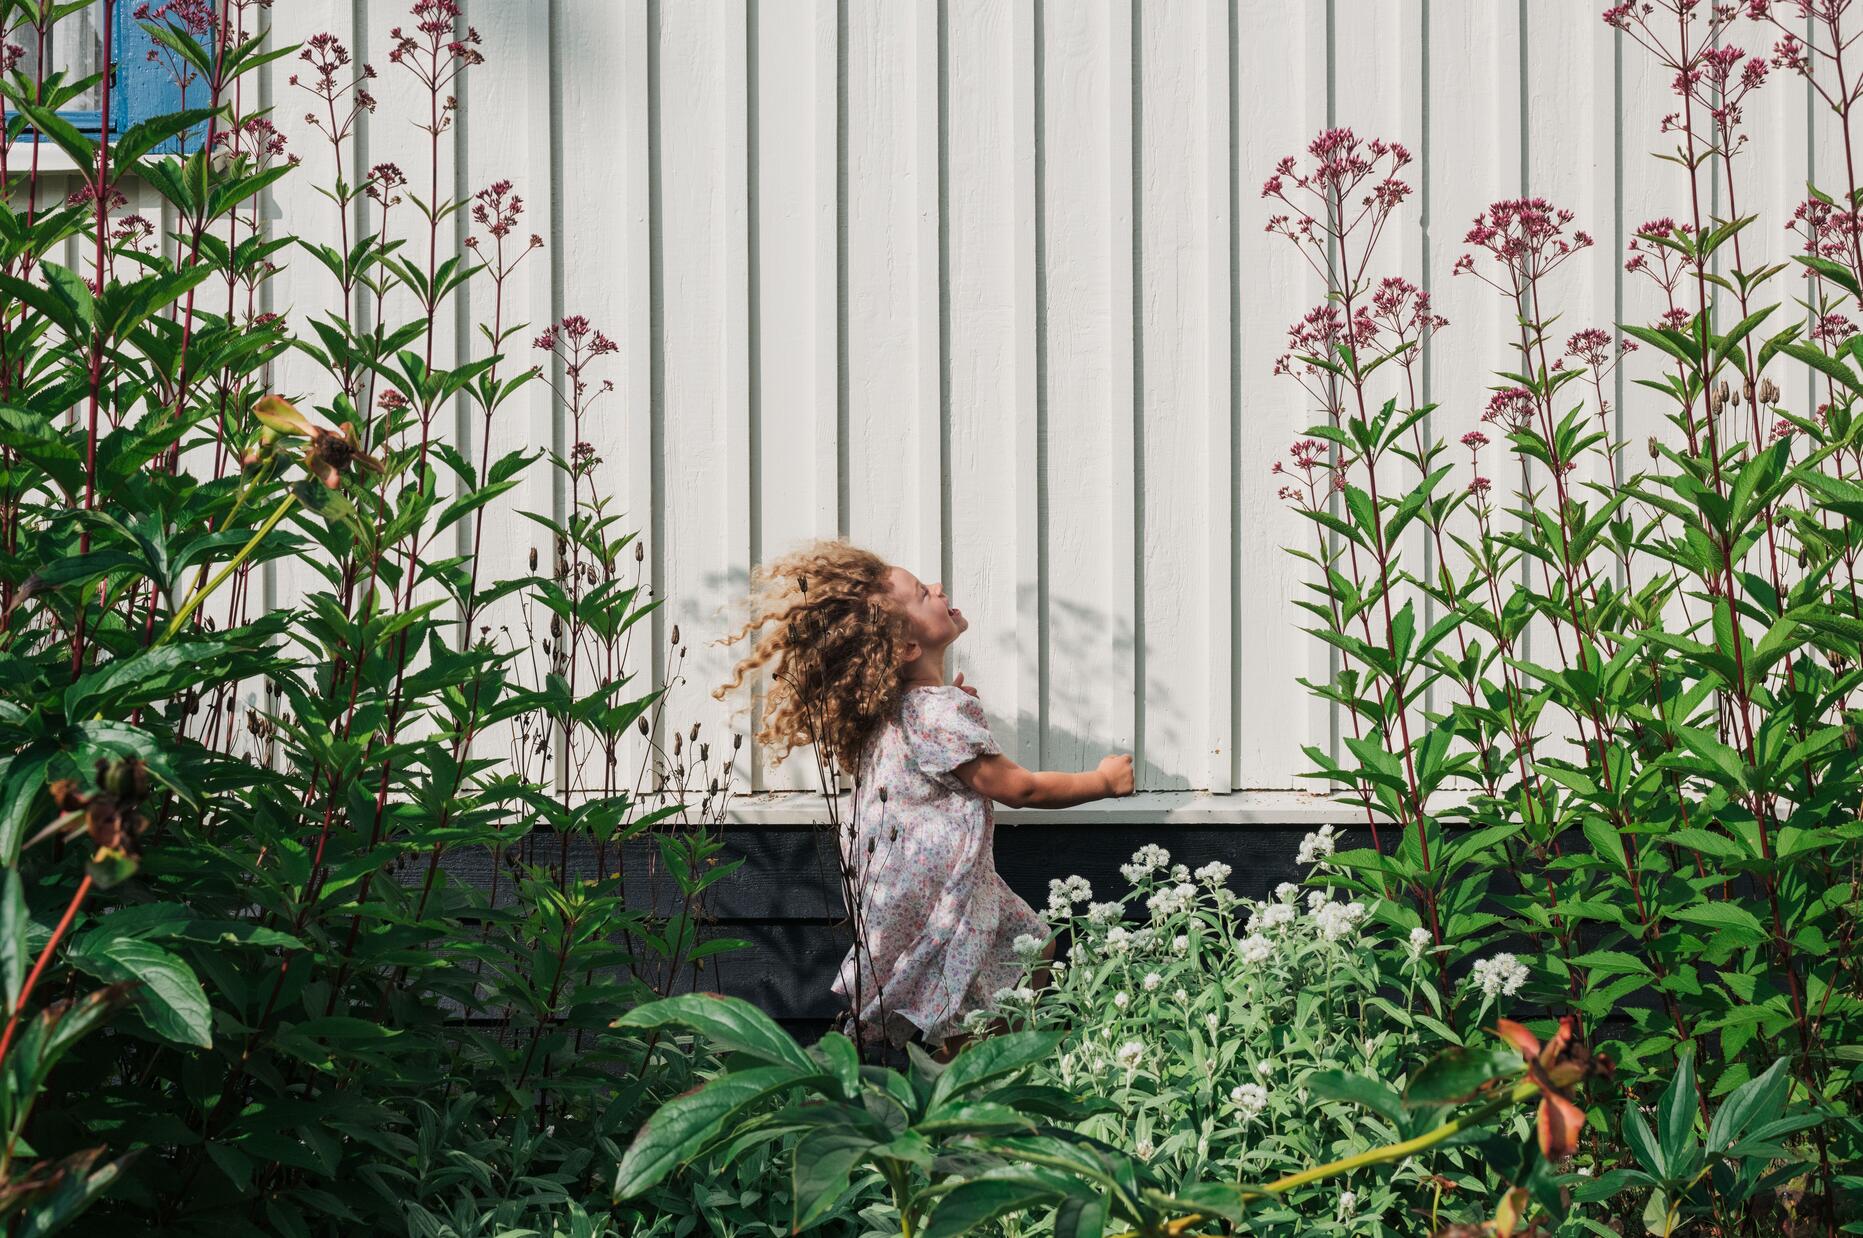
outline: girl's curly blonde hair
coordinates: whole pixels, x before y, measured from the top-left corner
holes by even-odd
[[[749,619],[741,628],[717,642],[728,645],[756,634],[751,650],[736,664],[731,680],[713,691],[718,700],[741,687],[746,677],[773,663],[757,738],[777,765],[795,749],[815,743],[823,758],[852,774],[871,737],[896,708],[901,692],[900,651],[906,635],[902,618],[888,600],[887,561],[844,540],[819,540],[752,571]]]

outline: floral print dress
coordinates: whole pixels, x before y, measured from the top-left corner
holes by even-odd
[[[914,687],[903,693],[897,714],[876,733],[865,754],[852,819],[841,831],[841,845],[859,907],[855,916],[856,944],[844,960],[833,988],[857,1012],[863,1037],[902,1045],[917,1032],[927,1044],[940,1044],[971,1010],[991,1008],[996,991],[1019,983],[1023,966],[1013,951],[1014,938],[1025,934],[1045,938],[1049,931],[1031,907],[1004,883],[993,865],[994,815],[991,801],[967,788],[951,771],[978,756],[1002,752],[989,731],[981,705],[960,688],[945,685]]]

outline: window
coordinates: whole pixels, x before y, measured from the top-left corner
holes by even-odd
[[[102,3],[113,5],[113,38],[116,68],[111,100],[111,138],[118,137],[130,126],[153,115],[179,110],[183,97],[170,69],[171,52],[156,43],[133,16],[141,0],[103,0],[57,22],[48,34],[45,56],[47,72],[63,71],[77,79],[99,72],[102,65]],[[101,128],[101,83],[67,105],[61,114],[88,137],[97,138]],[[25,49],[17,70],[31,80],[38,70],[39,50],[28,27],[12,36]],[[185,141],[171,140],[156,149],[166,154],[199,147],[198,132]],[[201,96],[205,88],[197,83],[191,93]],[[188,100],[198,107],[200,98]]]

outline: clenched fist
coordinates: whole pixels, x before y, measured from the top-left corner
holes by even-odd
[[[1134,794],[1134,778],[1132,758],[1129,754],[1114,754],[1103,757],[1096,770],[1107,785],[1109,797],[1125,797]]]

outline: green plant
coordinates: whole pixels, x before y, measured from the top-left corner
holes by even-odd
[[[1793,1082],[1783,1059],[1724,1097],[1700,1133],[1693,1056],[1684,1053],[1673,1080],[1655,1104],[1655,1130],[1634,1102],[1624,1107],[1621,1128],[1624,1140],[1639,1169],[1613,1169],[1577,1186],[1580,1201],[1604,1200],[1632,1187],[1651,1191],[1641,1220],[1650,1233],[1665,1236],[1683,1231],[1694,1219],[1707,1217],[1721,1233],[1762,1218],[1782,1229],[1788,1224],[1771,1193],[1811,1168],[1802,1153],[1782,1143],[1784,1137],[1819,1124],[1824,1115],[1789,1105]],[[1594,1222],[1588,1223],[1595,1232],[1608,1232]]]
[[[372,76],[331,35],[272,49],[259,26],[268,0],[230,0],[218,6],[158,6],[142,23],[201,105],[93,144],[54,113],[68,89],[114,85],[14,75],[4,85],[8,145],[36,136],[65,147],[84,186],[62,205],[0,152],[0,792],[0,1213],[19,1234],[68,1225],[144,1233],[433,1232],[434,1226],[634,1229],[601,1188],[639,1116],[679,1089],[697,1063],[609,1025],[636,1001],[685,988],[731,942],[704,940],[705,892],[729,871],[717,835],[734,747],[714,758],[695,727],[636,762],[621,759],[637,724],[667,726],[660,696],[635,681],[643,657],[679,671],[680,648],[643,649],[634,628],[650,612],[640,545],[617,523],[594,452],[491,454],[493,423],[518,400],[559,398],[578,432],[602,388],[594,372],[614,345],[576,316],[530,338],[506,313],[505,280],[542,241],[506,246],[523,208],[506,183],[457,202],[437,192],[450,85],[485,57],[476,34],[453,39],[454,3],[416,0],[386,69],[414,79],[433,158],[422,194],[397,167],[348,168],[346,141]],[[255,100],[251,72],[293,54],[323,138],[322,186],[282,194],[286,223],[324,209],[345,230],[340,246],[300,241],[261,218],[259,195],[306,177]],[[284,262],[327,274],[348,313],[291,320],[263,310],[265,288]],[[478,346],[442,361],[433,323],[475,281],[490,292]],[[0,0],[0,35],[43,34],[81,6]],[[561,476],[564,501],[553,511],[510,513],[520,478],[546,468]],[[166,202],[171,232],[122,212],[129,177]],[[262,572],[287,561],[307,575],[302,593],[267,609]],[[266,374],[288,350],[315,371],[305,391],[272,392]],[[479,433],[458,447],[433,430],[466,411]],[[449,253],[458,213],[471,213],[472,245]],[[656,897],[630,904],[624,883],[645,877]],[[154,153],[182,133],[198,139],[191,154]],[[350,232],[366,198],[373,228]],[[512,525],[536,530],[527,558]]]
[[[1472,1139],[1534,1097],[1574,1112],[1568,1093],[1600,1065],[1566,1031],[1523,1060],[1513,1049],[1451,1050],[1420,1069],[1401,1094],[1373,1079],[1339,1074],[1320,1083],[1339,1099],[1391,1116],[1398,1137],[1258,1187],[1229,1181],[1167,1183],[1145,1162],[1081,1131],[1081,1123],[1109,1102],[1072,1099],[1066,1090],[1034,1081],[1031,1070],[1061,1046],[1063,1033],[1023,1031],[982,1038],[942,1065],[916,1051],[906,1072],[861,1064],[851,1041],[833,1032],[807,1050],[749,1003],[708,993],[645,1004],[618,1020],[630,1029],[692,1028],[725,1055],[724,1068],[705,1085],[668,1102],[643,1124],[619,1165],[614,1192],[619,1201],[642,1195],[682,1164],[727,1165],[747,1153],[781,1143],[793,1167],[792,1226],[797,1232],[815,1225],[860,1188],[862,1172],[878,1175],[891,1198],[894,1224],[906,1238],[953,1238],[1006,1218],[1037,1212],[1049,1232],[1073,1238],[1102,1235],[1112,1223],[1149,1238],[1181,1235],[1201,1224],[1234,1223],[1265,1234],[1301,1220],[1281,1203],[1291,1191],[1373,1165],[1397,1162],[1453,1141]],[[1515,1151],[1512,1158],[1547,1204],[1563,1207],[1544,1160]]]
[[[1834,109],[1849,147],[1848,5],[1794,5],[1796,28],[1764,2],[1741,6],[1658,0],[1610,7],[1604,19],[1660,63],[1678,97],[1663,125],[1679,183],[1678,210],[1634,229],[1626,270],[1651,281],[1660,313],[1653,321],[1555,329],[1562,271],[1594,244],[1569,212],[1531,195],[1492,203],[1473,221],[1454,272],[1490,286],[1504,303],[1508,354],[1481,415],[1428,402],[1417,366],[1428,340],[1448,325],[1415,283],[1375,271],[1379,239],[1408,195],[1403,146],[1329,130],[1267,180],[1271,230],[1290,239],[1324,281],[1327,299],[1294,325],[1278,370],[1300,381],[1321,418],[1280,466],[1284,496],[1309,525],[1311,631],[1337,651],[1337,673],[1313,688],[1341,711],[1340,749],[1309,748],[1315,771],[1362,815],[1370,844],[1332,857],[1348,888],[1391,930],[1427,938],[1434,985],[1456,1024],[1470,962],[1506,948],[1525,966],[1524,1000],[1580,1020],[1640,1089],[1665,1081],[1691,1055],[1700,1113],[1782,1059],[1827,1123],[1810,1128],[1812,1207],[1827,1234],[1858,1213],[1850,1182],[1863,1155],[1858,1072],[1836,1051],[1863,1038],[1863,980],[1856,947],[1863,883],[1863,769],[1856,742],[1863,648],[1851,518],[1860,513],[1859,337],[1845,311],[1863,289],[1854,168],[1835,194],[1812,189],[1787,226],[1796,252],[1767,256],[1751,214],[1710,215],[1706,181],[1716,176],[1730,205],[1748,195],[1743,101],[1779,70],[1803,74]],[[1763,302],[1786,272],[1804,278],[1805,319]],[[1774,51],[1771,61],[1739,51],[1751,21]]]

